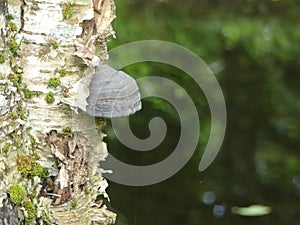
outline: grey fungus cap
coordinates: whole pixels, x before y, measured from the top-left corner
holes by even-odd
[[[117,117],[128,116],[132,114],[141,109],[141,98],[139,90],[136,81],[130,76],[122,71],[118,71],[106,65],[99,65],[97,68],[97,72],[94,74],[89,86],[89,91],[90,93],[87,99],[88,104],[87,109],[87,114],[97,117],[101,117],[110,118]]]

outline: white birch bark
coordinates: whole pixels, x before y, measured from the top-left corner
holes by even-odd
[[[107,209],[99,198],[100,195],[107,197],[105,190],[108,184],[97,168],[100,160],[104,160],[107,154],[106,144],[102,140],[104,133],[97,133],[93,127],[94,119],[83,115],[76,116],[71,109],[76,110],[76,106],[84,109],[86,103],[84,98],[89,94],[86,88],[96,64],[107,59],[106,44],[107,38],[113,34],[111,23],[115,16],[114,0],[9,0],[5,6],[5,1],[0,6],[0,27],[3,37],[0,41],[0,50],[6,57],[6,61],[0,64],[0,127],[1,131],[0,136],[0,211],[6,210],[18,217],[17,221],[11,222],[0,213],[0,224],[15,224],[29,217],[30,212],[25,206],[24,201],[29,201],[34,204],[36,211],[35,216],[29,224],[111,224],[115,222],[116,215]],[[32,157],[33,153],[38,155],[39,159],[33,162],[40,165],[48,170],[47,179],[40,176],[24,176],[20,167],[20,157]],[[13,183],[21,184],[26,190],[26,196],[19,205],[10,202],[11,198],[9,191]],[[52,77],[61,83],[56,87],[49,85],[49,81]],[[76,97],[80,82],[84,84],[82,91],[81,98]],[[50,103],[46,101],[49,92],[53,92],[54,102]],[[12,40],[19,45],[18,50],[12,49],[10,44]],[[16,82],[13,78],[22,74],[22,80]],[[100,48],[94,47],[98,41]],[[72,131],[65,129],[71,127]]]

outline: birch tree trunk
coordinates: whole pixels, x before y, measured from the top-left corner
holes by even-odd
[[[99,161],[104,160],[107,154],[106,144],[102,140],[104,134],[100,131],[95,130],[94,119],[82,114],[77,115],[72,112],[78,108],[84,109],[86,105],[85,97],[89,95],[87,87],[96,65],[107,59],[106,42],[108,37],[113,34],[111,23],[115,16],[115,8],[113,0],[0,0],[0,28],[1,32],[0,47],[0,203],[0,224],[59,224],[63,225],[74,224],[111,224],[115,222],[116,215],[107,209],[101,198],[108,198],[105,190],[108,184],[102,176],[98,167]],[[101,120],[99,124],[101,130]]]

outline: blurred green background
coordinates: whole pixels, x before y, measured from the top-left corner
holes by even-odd
[[[183,72],[173,67],[157,63],[140,63],[129,66],[123,69],[136,78],[154,75],[161,75],[176,82],[185,88],[196,104],[201,122],[201,135],[197,150],[187,165],[173,177],[161,183],[144,187],[129,187],[111,182],[108,190],[114,210],[118,213],[118,225],[155,225],[248,224],[261,224],[300,225],[300,219],[300,0],[250,0],[246,1],[236,0],[130,0],[116,0],[117,17],[113,24],[117,37],[109,42],[110,49],[122,44],[138,40],[153,39],[168,41],[184,46],[199,55],[214,72],[223,91],[227,106],[228,120],[226,135],[220,152],[211,166],[203,172],[198,172],[198,165],[209,136],[210,124],[210,111],[205,97],[198,86]],[[109,135],[106,139],[110,153],[122,161],[138,165],[145,165],[162,160],[170,154],[176,145],[180,131],[179,117],[171,105],[160,99],[144,99],[143,110],[130,117],[131,126],[137,137],[144,138],[149,135],[148,122],[152,117],[157,116],[164,118],[168,126],[168,133],[163,143],[156,149],[150,152],[136,152],[126,148],[115,137],[109,124],[106,131]],[[248,208],[243,214],[241,207],[247,207],[253,204],[259,205],[255,208]]]

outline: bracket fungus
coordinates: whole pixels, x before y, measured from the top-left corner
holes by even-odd
[[[86,108],[86,113],[92,116],[99,117],[112,118],[117,117],[128,116],[132,114],[141,109],[141,97],[136,81],[129,75],[122,71],[118,71],[106,65],[100,65],[97,67],[97,71],[93,76],[89,85],[89,95],[87,99],[88,104]]]

